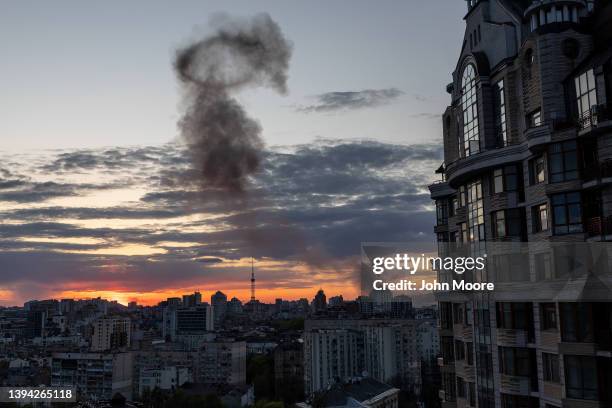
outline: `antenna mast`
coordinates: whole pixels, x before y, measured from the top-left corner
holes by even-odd
[[[251,272],[251,300],[252,302],[255,301],[255,280],[254,265],[254,261],[252,256],[251,259],[251,267],[252,265]]]

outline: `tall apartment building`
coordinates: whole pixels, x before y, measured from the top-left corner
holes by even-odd
[[[183,336],[203,335],[210,331],[214,330],[214,320],[213,307],[205,303],[198,306],[185,308],[185,307],[168,306],[163,309],[162,333],[164,338],[170,341],[176,341],[178,336],[185,335]]]
[[[305,321],[304,340],[304,366],[305,392],[309,395],[328,388],[338,382],[345,382],[353,378],[365,375],[382,382],[393,382],[418,394],[421,389],[421,363],[430,356],[437,342],[425,340],[434,338],[433,327],[430,321],[424,320],[392,319],[311,319]],[[438,355],[437,348],[432,354]],[[425,335],[429,326],[429,336]]]
[[[227,308],[228,304],[227,297],[224,293],[218,291],[211,296],[211,304],[213,308],[214,322],[215,326],[220,326],[225,318],[227,313]]]
[[[91,339],[91,352],[99,352],[129,347],[131,339],[131,320],[127,317],[105,317],[97,320],[93,323],[93,333]]]
[[[224,340],[217,340],[204,343],[198,351],[194,363],[197,367],[194,378],[196,382],[209,385],[242,385],[246,384],[246,342],[242,341]]]
[[[80,400],[110,400],[117,392],[130,401],[132,397],[132,353],[127,353],[110,353],[106,354],[96,353],[53,353],[52,358],[51,386],[56,387],[67,387],[76,388]]]
[[[468,0],[465,32],[452,82],[447,87],[452,102],[443,115],[444,163],[437,171],[443,179],[429,187],[436,204],[437,224],[435,228],[441,254],[453,246],[476,248],[480,253],[496,242],[542,243],[612,241],[612,6],[605,0]],[[535,254],[505,261],[496,280],[509,282],[526,270],[526,282],[510,292],[482,294],[447,292],[438,294],[443,407],[605,407],[612,402],[612,342],[611,301],[565,301],[542,290],[546,281],[555,281],[571,258],[545,259]]]

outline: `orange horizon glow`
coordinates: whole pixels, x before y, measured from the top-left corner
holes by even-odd
[[[116,301],[121,304],[126,305],[132,301],[136,301],[138,305],[149,306],[153,306],[171,297],[176,297],[180,298],[184,295],[192,294],[197,291],[201,293],[203,302],[210,302],[210,297],[218,290],[205,290],[194,287],[173,290],[150,292],[116,291],[108,290],[98,291],[94,290],[88,291],[62,291],[53,295],[52,298],[57,299],[69,298],[76,299],[86,299],[101,298],[110,301]],[[327,297],[342,295],[346,299],[353,299],[360,295],[359,289],[355,287],[340,286],[334,285],[327,285],[322,287],[316,286],[305,288],[288,288],[281,290],[270,288],[258,288],[256,291],[256,299],[264,303],[273,303],[278,298],[285,300],[297,300],[301,298],[312,300],[319,289],[323,289]],[[229,300],[234,297],[240,299],[244,304],[250,300],[250,289],[238,289],[227,291],[218,289],[227,296]]]

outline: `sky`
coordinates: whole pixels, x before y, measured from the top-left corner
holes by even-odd
[[[459,0],[434,1],[349,1],[319,2],[252,1],[116,2],[18,2],[5,7],[0,17],[0,53],[3,61],[0,78],[0,293],[0,305],[13,305],[33,298],[106,296],[124,302],[131,300],[152,304],[166,297],[199,289],[206,295],[218,289],[247,300],[250,256],[256,259],[260,299],[312,297],[320,285],[330,294],[356,295],[353,283],[360,241],[432,243],[434,216],[426,188],[441,160],[441,114],[449,101],[445,90],[459,52],[466,3]],[[171,64],[179,48],[211,33],[210,19],[219,13],[246,18],[262,11],[271,15],[292,45],[286,95],[253,86],[233,95],[260,125],[265,146],[260,171],[251,177],[246,195],[195,188],[180,176],[189,170],[189,156],[177,125],[186,100]]]

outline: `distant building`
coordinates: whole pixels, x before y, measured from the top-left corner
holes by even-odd
[[[140,370],[138,394],[142,396],[146,390],[152,390],[156,388],[167,391],[174,390],[186,383],[193,381],[190,370],[184,367],[166,366],[167,367],[151,368],[144,368]]]
[[[179,335],[199,335],[214,330],[214,325],[213,308],[209,305],[203,304],[196,307],[185,308],[167,307],[163,309],[163,334],[164,338],[171,341],[175,341]]]
[[[246,384],[246,343],[241,341],[215,341],[206,343],[198,350],[196,359],[194,363],[197,365],[197,372],[194,380],[199,383],[214,385],[220,385],[224,384],[235,385],[242,385]]]
[[[59,312],[63,315],[69,314],[73,312],[75,308],[75,303],[74,299],[61,299],[59,305]]]
[[[27,312],[25,336],[25,338],[34,338],[42,336],[46,321],[47,317],[47,312],[43,310],[31,310]]]
[[[238,298],[234,297],[228,302],[227,307],[227,311],[229,314],[236,315],[242,314],[243,310],[243,306],[241,301]]]
[[[220,325],[226,317],[227,309],[227,296],[223,293],[218,291],[211,296],[211,303],[213,307],[213,312],[215,325]]]
[[[127,317],[106,317],[96,320],[93,324],[93,332],[91,340],[91,352],[97,352],[106,351],[129,347],[131,343],[131,320]]]
[[[412,318],[413,312],[412,299],[408,296],[402,295],[392,297],[390,307],[391,305],[390,311],[392,318]]]
[[[128,400],[132,399],[132,356],[130,352],[124,353],[103,354],[97,353],[53,353],[52,359],[51,387],[71,387],[76,388],[80,400],[92,400],[111,399],[115,394],[119,393]]]
[[[334,296],[329,299],[329,301],[328,305],[330,308],[335,307],[339,307],[343,305],[344,301],[343,296],[341,295],[337,296]]]
[[[306,393],[310,395],[316,392],[326,389],[339,381],[346,381],[365,372],[371,377],[382,382],[400,382],[403,388],[419,394],[421,390],[421,362],[437,354],[437,343],[431,338],[436,336],[434,321],[403,319],[314,319],[305,321],[304,342],[304,372]]]
[[[166,302],[169,307],[175,306],[176,307],[180,306],[182,303],[180,298],[176,297],[169,297],[171,298],[167,298]]]
[[[293,342],[282,343],[274,350],[274,365],[275,387],[277,398],[281,397],[283,392],[286,390],[292,394],[297,394],[294,398],[303,398],[304,392],[304,362],[303,343],[295,341]]]
[[[202,303],[201,298],[202,300],[201,293],[199,292],[194,292],[193,294],[187,295],[183,295],[182,306],[187,308],[199,306]]]
[[[327,305],[326,296],[323,290],[319,288],[319,290],[315,296],[312,303],[313,311],[314,313],[318,313],[325,312],[327,309]]]

